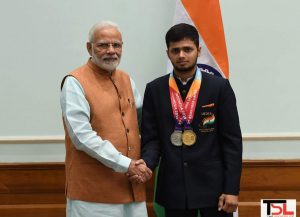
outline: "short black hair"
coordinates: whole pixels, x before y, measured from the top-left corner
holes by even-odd
[[[177,24],[171,27],[166,34],[165,39],[167,47],[168,48],[169,48],[170,42],[177,42],[182,40],[186,38],[189,39],[190,39],[194,42],[197,47],[199,47],[199,34],[197,30],[194,26],[184,23],[179,23],[181,24]]]

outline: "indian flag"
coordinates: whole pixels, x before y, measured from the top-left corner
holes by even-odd
[[[208,73],[225,78],[229,78],[229,68],[226,44],[225,39],[222,19],[220,7],[219,0],[176,0],[176,6],[174,20],[174,24],[183,23],[194,25],[197,29],[199,33],[199,40],[201,48],[201,53],[198,59],[198,65],[201,70]],[[163,207],[160,206],[154,202],[154,209],[157,217],[163,217],[165,216]],[[168,65],[168,72],[170,72],[172,68],[170,62]],[[238,217],[237,211],[233,216]]]
[[[227,52],[226,46],[223,26],[219,0],[176,0],[176,6],[174,20],[174,24],[183,23],[194,25],[197,29],[200,37],[199,40],[201,48],[201,54],[198,60],[198,65],[201,70],[215,75],[220,76],[227,78],[229,77],[229,68]],[[171,71],[171,64],[169,64],[169,68]]]

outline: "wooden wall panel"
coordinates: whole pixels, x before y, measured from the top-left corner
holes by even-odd
[[[295,199],[300,202],[300,160],[291,160],[287,161],[281,160],[269,160],[267,161],[243,161],[243,169],[241,183],[241,190],[239,198],[239,217],[247,217],[260,216],[260,199]],[[300,208],[300,204],[297,202],[297,211],[299,214]]]
[[[64,182],[65,178],[64,165],[63,163],[30,163],[26,164],[0,164],[0,204],[3,205],[30,204],[50,204],[65,203],[64,190]]]
[[[38,216],[47,217],[65,217],[64,175],[64,163],[26,163],[22,164],[0,164],[0,217],[14,217],[18,216],[27,217],[34,217]],[[260,216],[260,199],[295,199],[300,202],[300,160],[282,161],[244,161],[242,174],[239,210],[239,217],[252,217]],[[154,217],[153,206],[153,178],[147,185],[147,204],[149,212],[149,217]],[[297,202],[297,212],[299,213],[300,204]]]
[[[65,204],[34,204],[28,205],[30,204],[23,205],[17,204],[19,205],[0,205],[0,216],[3,217],[65,217]]]

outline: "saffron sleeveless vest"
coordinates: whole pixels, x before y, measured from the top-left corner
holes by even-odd
[[[125,73],[119,70],[112,73],[112,75],[101,69],[89,60],[88,63],[70,73],[70,75],[76,78],[81,84],[90,107],[90,122],[93,130],[104,140],[110,141],[118,151],[132,159],[140,159],[140,141],[137,118],[137,114],[129,76]],[[86,201],[104,203],[127,203],[132,202],[145,201],[145,186],[142,184],[133,184],[129,182],[125,174],[116,172],[102,164],[102,163],[91,157],[84,152],[76,149],[69,136],[65,126],[65,133],[66,155],[65,163],[66,175],[66,194],[68,198]]]

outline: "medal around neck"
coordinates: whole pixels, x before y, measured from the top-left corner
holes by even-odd
[[[197,104],[201,83],[201,73],[199,68],[197,68],[196,74],[192,84],[184,101],[183,100],[180,93],[172,72],[170,73],[169,80],[169,89],[170,97],[172,108],[173,115],[176,122],[175,129],[170,138],[173,145],[178,146],[182,146],[183,144],[189,146],[194,145],[196,141],[196,135],[191,128],[191,124],[194,118],[195,110]],[[184,131],[182,134],[182,127],[184,126]]]
[[[170,139],[172,144],[175,146],[182,146],[182,131],[180,130],[175,130],[171,135]]]
[[[197,137],[194,131],[190,129],[188,130],[184,130],[183,134],[182,135],[182,141],[184,145],[191,146],[195,144],[196,142]]]

